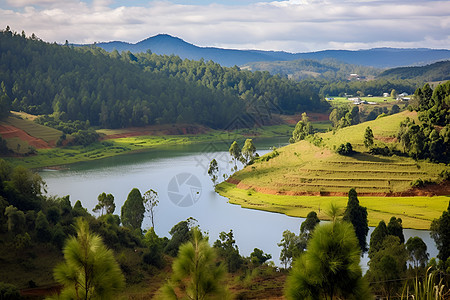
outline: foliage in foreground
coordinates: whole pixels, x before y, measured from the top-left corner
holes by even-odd
[[[353,228],[351,224],[344,221],[338,220],[333,215],[333,222],[317,226],[315,229],[312,237],[308,244],[307,251],[296,260],[289,275],[287,280],[285,294],[288,299],[334,299],[334,297],[348,299],[371,299],[368,283],[363,279],[360,264],[360,247]]]
[[[214,249],[210,247],[207,238],[204,238],[198,228],[194,228],[192,241],[180,246],[179,252],[177,257],[173,263],[173,273],[170,280],[162,289],[164,299],[206,299],[211,297],[215,297],[222,299],[226,297],[227,291],[222,282],[226,273],[224,266],[221,264],[216,266],[216,255]]]
[[[68,239],[63,250],[65,262],[57,266],[54,271],[54,276],[57,282],[64,286],[59,299],[110,299],[119,291],[124,287],[125,283],[124,277],[112,251],[107,249],[103,243],[100,236],[90,232],[88,223],[79,218],[76,224],[77,233],[77,237],[72,237]]]

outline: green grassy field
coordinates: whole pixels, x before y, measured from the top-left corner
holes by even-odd
[[[301,217],[306,217],[309,212],[313,211],[317,212],[320,219],[327,220],[328,216],[324,213],[332,201],[343,209],[347,206],[348,197],[342,196],[322,197],[324,196],[309,196],[275,195],[258,192],[252,189],[249,190],[237,188],[234,184],[223,182],[217,186],[216,191],[223,196],[228,197],[230,203],[239,205],[244,208],[256,209],[285,214],[290,216]],[[424,196],[408,197],[379,197],[372,196],[368,197],[358,197],[362,206],[367,207],[368,214],[369,226],[375,226],[383,219],[386,223],[393,216],[402,218],[403,228],[425,229],[429,229],[432,220],[439,217],[447,207],[450,200],[450,196],[440,196],[428,197]]]
[[[388,157],[369,154],[363,144],[363,137],[367,125],[372,128],[378,146],[383,146],[388,143],[396,144],[394,137],[401,121],[407,117],[417,119],[416,113],[405,112],[331,132],[317,134],[323,140],[317,147],[306,140],[278,149],[279,155],[269,158],[271,154],[262,157],[253,164],[233,174],[230,182],[238,184],[229,186],[227,182],[219,185],[218,190],[222,195],[230,198],[230,202],[253,208],[268,210],[298,216],[305,216],[312,209],[317,210],[322,202],[327,203],[333,199],[338,200],[340,205],[345,206],[347,197],[334,197],[333,195],[343,196],[353,187],[369,203],[374,224],[393,215],[407,218],[407,227],[426,229],[433,218],[437,218],[448,205],[449,197],[384,197],[387,196],[400,196],[412,187],[410,183],[419,179],[440,182],[439,174],[450,167],[444,164],[437,164],[424,161],[416,161],[409,157],[393,156]],[[335,153],[336,146],[349,141],[357,152],[351,156],[343,156]],[[429,212],[423,207],[435,205]]]
[[[32,136],[43,140],[47,142],[57,141],[62,134],[62,132],[58,130],[45,126],[40,125],[30,120],[22,119],[14,117],[9,117],[4,123],[9,124],[22,130]]]
[[[278,137],[277,136],[287,137],[292,131],[293,125],[278,125],[274,126],[267,126],[250,129],[237,130],[232,132],[221,131],[217,130],[211,130],[204,134],[190,135],[158,135],[129,137],[107,140],[102,142],[98,142],[85,147],[81,146],[60,147],[47,149],[37,149],[37,155],[18,157],[6,157],[4,158],[14,165],[23,165],[29,168],[38,168],[50,166],[66,165],[77,162],[95,160],[132,152],[141,151],[148,151],[160,147],[179,145],[209,143],[219,141],[230,141],[230,145],[234,139],[242,139],[255,137],[262,138]],[[99,130],[100,133],[115,134],[121,134],[129,131],[124,130]],[[24,147],[28,145],[24,141]]]

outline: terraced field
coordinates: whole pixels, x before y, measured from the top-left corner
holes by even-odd
[[[398,114],[336,131],[319,134],[322,141],[318,147],[305,140],[278,149],[278,155],[268,154],[253,164],[235,173],[226,182],[219,185],[217,189],[220,194],[229,198],[231,202],[247,207],[279,212],[304,217],[310,211],[320,209],[320,203],[326,203],[338,198],[342,205],[346,205],[347,193],[351,188],[355,188],[359,196],[371,199],[368,208],[375,220],[397,214],[408,221],[412,228],[427,228],[432,219],[439,216],[448,204],[450,193],[448,182],[444,185],[437,184],[441,181],[439,174],[445,170],[450,170],[450,166],[422,161],[416,161],[406,156],[392,156],[388,157],[369,154],[362,144],[365,128],[370,125],[376,138],[376,144],[381,147],[387,144],[395,145],[395,134],[400,122],[407,117],[416,119],[416,114],[409,112],[405,112]],[[339,143],[351,142],[357,152],[350,156],[338,155],[334,150]],[[425,189],[413,189],[411,184],[417,180],[437,182]],[[434,210],[423,215],[423,209],[428,205],[436,205]],[[416,200],[425,205],[417,206]],[[439,199],[433,195],[443,195]],[[422,196],[420,199],[411,196]]]

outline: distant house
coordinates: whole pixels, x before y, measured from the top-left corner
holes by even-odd
[[[404,92],[400,94],[399,93],[398,97],[404,97],[408,96],[408,93]]]
[[[383,93],[383,97],[388,97],[391,95],[388,93]]]
[[[358,97],[352,97],[347,99],[350,101],[354,101],[352,102],[360,101],[362,100]]]

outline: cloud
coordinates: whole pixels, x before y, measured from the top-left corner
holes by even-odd
[[[102,41],[119,40],[133,43],[159,33],[167,33],[201,46],[215,46],[229,48],[279,50],[298,52],[328,49],[356,49],[376,47],[415,47],[448,48],[450,36],[450,7],[446,1],[413,0],[409,1],[367,0],[297,0],[250,3],[246,2],[241,5],[225,5],[214,3],[199,5],[176,4],[168,1],[153,1],[137,6],[116,6],[122,2],[106,0],[95,0],[88,3],[77,0],[60,1],[40,0],[7,0],[11,9],[0,9],[0,27],[5,28],[7,24],[14,30],[19,31],[24,30],[29,35],[33,32],[39,37],[50,42],[56,41],[62,43],[66,40],[76,43],[89,43]]]

